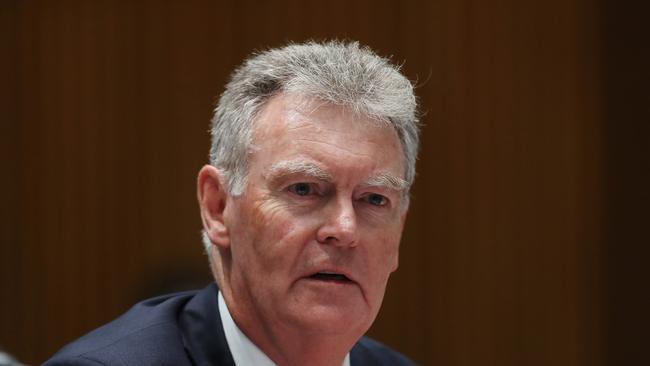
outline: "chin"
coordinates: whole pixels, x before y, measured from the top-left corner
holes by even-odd
[[[355,339],[361,337],[369,328],[374,318],[367,313],[362,313],[357,310],[350,311],[332,306],[322,305],[318,305],[308,309],[304,309],[301,311],[292,313],[293,323],[300,327],[304,331],[310,333],[316,333],[336,335],[355,335]]]

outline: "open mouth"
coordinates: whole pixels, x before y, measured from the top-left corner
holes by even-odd
[[[345,282],[351,282],[351,280],[346,276],[342,274],[337,273],[325,272],[319,272],[314,274],[309,277],[310,278],[323,281]]]

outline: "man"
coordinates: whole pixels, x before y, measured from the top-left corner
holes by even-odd
[[[213,117],[211,161],[198,174],[198,197],[204,229],[204,242],[216,283],[201,291],[164,296],[140,303],[115,321],[87,335],[61,350],[47,365],[71,364],[88,365],[398,365],[411,363],[407,358],[364,336],[380,309],[388,278],[398,265],[398,247],[409,203],[408,191],[414,178],[418,139],[415,99],[411,83],[392,64],[355,43],[328,42],[293,45],[256,54],[236,70],[221,97]]]

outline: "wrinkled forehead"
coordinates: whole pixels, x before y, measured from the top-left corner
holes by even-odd
[[[274,133],[302,128],[311,121],[315,114],[319,114],[319,122],[348,117],[353,123],[362,125],[369,128],[380,128],[393,133],[398,140],[397,133],[389,121],[370,117],[349,106],[332,103],[321,98],[280,93],[272,97],[260,108],[253,121],[253,127],[251,143],[254,147]],[[282,116],[282,118],[272,118],[272,116]]]
[[[364,177],[386,172],[396,179],[405,179],[405,166],[400,142],[396,132],[390,125],[364,116],[360,116],[349,108],[318,100],[287,96],[282,96],[271,99],[257,117],[249,152],[249,170],[258,172],[269,169],[283,161],[293,161],[298,158],[299,162],[308,160],[321,164],[322,170],[335,169],[342,174],[346,171],[349,177]],[[309,172],[315,169],[302,169]]]

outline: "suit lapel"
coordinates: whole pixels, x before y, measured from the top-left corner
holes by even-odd
[[[196,294],[192,300],[188,302],[179,315],[179,322],[182,332],[183,342],[186,350],[194,365],[199,366],[235,366],[233,359],[227,344],[219,312],[217,299],[218,289],[216,284],[211,284],[203,290]]]

